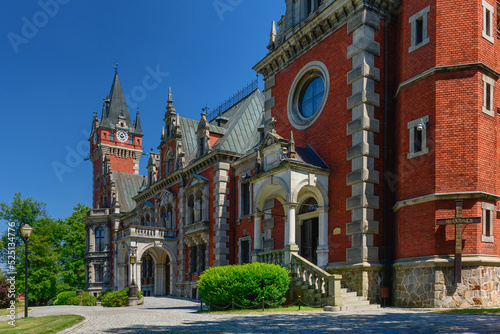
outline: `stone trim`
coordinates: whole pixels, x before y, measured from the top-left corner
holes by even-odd
[[[396,99],[400,93],[402,89],[417,82],[435,74],[462,71],[473,70],[477,70],[497,80],[500,78],[500,72],[497,71],[481,62],[476,63],[470,63],[451,65],[439,66],[431,68],[411,78],[400,83],[396,91],[394,98]]]
[[[429,43],[430,39],[428,35],[428,14],[430,11],[430,6],[428,6],[423,9],[409,18],[409,22],[411,25],[411,45],[408,52],[410,53],[423,46]],[[422,40],[418,45],[416,41],[417,35],[417,26],[416,22],[421,19],[422,21]]]
[[[470,192],[439,193],[431,194],[413,198],[399,201],[393,206],[393,211],[396,212],[403,207],[408,206],[415,205],[431,201],[441,200],[458,199],[466,199],[475,198],[487,200],[496,202],[500,200],[500,195],[490,194],[490,193],[470,191]]]
[[[346,199],[346,210],[351,212],[351,222],[346,223],[346,231],[351,237],[351,247],[346,249],[346,259],[348,263],[357,263],[378,259],[378,248],[374,247],[373,235],[379,233],[378,222],[374,220],[374,210],[379,208],[379,197],[374,194],[374,184],[379,184],[379,173],[375,169],[375,159],[379,159],[379,147],[374,144],[374,134],[379,132],[379,121],[374,118],[375,108],[380,106],[380,95],[375,92],[375,82],[380,80],[380,70],[375,67],[375,57],[380,56],[380,44],[375,41],[375,30],[380,30],[380,18],[375,14],[364,9],[349,19],[347,24],[348,34],[352,34],[352,45],[347,48],[347,59],[352,59],[352,69],[347,75],[347,82],[352,88],[352,95],[347,98],[347,109],[352,111],[352,121],[347,124],[347,135],[352,137],[352,146],[347,149],[346,161],[351,161],[352,169],[346,176],[346,184],[352,188],[352,197]]]
[[[495,207],[493,204],[484,202],[482,204],[482,230],[481,241],[487,243],[493,243],[494,241],[494,234],[493,227]],[[487,212],[489,212],[489,217],[487,216]]]
[[[407,159],[409,159],[423,155],[429,153],[429,149],[427,146],[427,131],[426,127],[429,121],[429,116],[427,115],[407,123],[407,127],[409,130],[409,152],[407,155]],[[426,126],[421,130],[422,136],[421,146],[421,150],[417,152],[414,151],[414,141],[415,131],[419,131],[415,128],[423,121]]]
[[[495,39],[494,36],[494,30],[496,20],[494,20],[494,13],[495,11],[493,6],[485,0],[482,0],[483,12],[483,20],[482,37],[484,38],[493,44]],[[489,20],[489,29],[487,29],[487,25],[486,24],[488,18]]]
[[[490,116],[494,117],[494,89],[495,83],[496,81],[492,78],[484,74],[482,75],[483,87],[483,97],[482,112]],[[489,110],[487,107],[487,102],[489,102],[490,108]],[[488,87],[489,89],[489,101],[487,101],[488,99]]]
[[[425,266],[454,266],[454,255],[433,255],[435,256],[413,257],[409,258],[399,259],[394,262],[393,267],[397,268],[404,267]],[[462,254],[462,262],[464,266],[472,266],[476,265],[493,266],[500,267],[500,259],[498,256],[494,255],[466,254]]]

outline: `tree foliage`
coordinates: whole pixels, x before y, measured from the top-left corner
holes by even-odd
[[[7,261],[7,245],[14,239],[16,247],[16,262],[15,269],[16,289],[16,293],[24,293],[25,287],[25,242],[20,233],[20,228],[25,224],[29,224],[33,229],[32,235],[28,240],[28,276],[29,304],[44,305],[61,291],[74,289],[78,288],[78,278],[76,272],[76,268],[80,267],[84,272],[83,267],[85,251],[85,230],[83,219],[89,208],[80,204],[74,207],[74,212],[69,218],[56,220],[49,217],[46,212],[46,205],[31,198],[22,199],[20,193],[16,193],[11,204],[0,203],[0,219],[15,223],[14,232],[15,236],[12,240],[13,230],[6,230],[2,236],[0,246],[3,262]],[[8,268],[10,272],[15,268]],[[80,279],[84,276],[82,272]]]

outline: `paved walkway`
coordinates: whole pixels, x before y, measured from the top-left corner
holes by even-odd
[[[83,322],[61,333],[171,333],[336,333],[479,333],[500,333],[500,315],[477,315],[438,313],[425,310],[416,310],[393,308],[387,308],[369,311],[331,313],[327,312],[305,312],[261,314],[257,313],[232,315],[226,314],[197,314],[198,304],[184,299],[161,297],[146,297],[144,305],[134,307],[118,308],[63,306],[33,307],[30,316],[39,316],[69,314],[77,314],[87,317]]]

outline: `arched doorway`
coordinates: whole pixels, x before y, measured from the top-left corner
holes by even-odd
[[[141,256],[140,266],[138,269],[138,273],[140,276],[140,289],[143,293],[144,296],[161,296],[170,294],[172,290],[171,283],[171,268],[172,263],[168,251],[161,247],[146,247]]]
[[[141,288],[144,296],[150,296],[154,295],[154,279],[155,281],[154,272],[154,264],[153,257],[146,251],[141,258],[142,267],[141,274]]]
[[[318,211],[318,202],[313,198],[309,198],[300,205],[299,212],[300,229],[299,244],[299,255],[316,265],[318,261],[317,252],[319,235],[317,209]]]

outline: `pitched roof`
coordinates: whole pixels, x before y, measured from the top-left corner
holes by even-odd
[[[118,75],[116,72],[114,78],[109,95],[109,105],[103,111],[102,120],[100,126],[111,129],[115,129],[119,116],[124,115],[125,123],[128,128],[129,132],[136,134],[142,134],[142,130],[138,133],[137,133],[134,125],[131,120],[126,103],[125,97],[123,91]]]
[[[297,154],[295,159],[302,162],[315,166],[327,169],[329,169],[329,167],[322,159],[312,148],[308,143],[305,148],[300,147],[296,147],[295,149]]]
[[[134,209],[136,202],[132,198],[136,196],[146,176],[135,174],[125,173],[116,171],[112,171],[113,177],[114,178],[117,195],[117,200],[119,201],[121,212],[128,212]]]
[[[255,145],[261,137],[257,129],[261,124],[264,108],[264,100],[263,93],[257,89],[247,97],[226,111],[223,115],[228,121],[223,127],[215,125],[216,120],[211,122],[209,132],[220,134],[223,136],[213,145],[212,150],[224,150],[242,154]],[[196,133],[199,125],[199,121],[179,116],[181,130],[183,147],[185,151],[186,163],[187,165],[195,159],[198,147]]]
[[[214,144],[213,149],[219,149],[243,154],[255,145],[260,139],[260,134],[257,129],[261,124],[264,113],[264,97],[261,91],[258,89],[223,114],[228,120],[224,127],[226,134]]]

